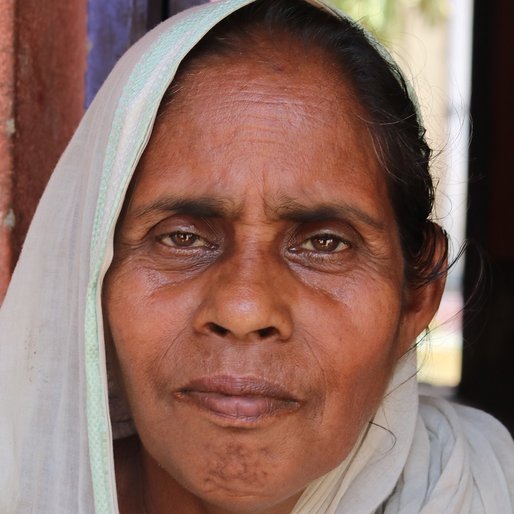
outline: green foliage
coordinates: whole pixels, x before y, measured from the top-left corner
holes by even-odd
[[[393,36],[404,30],[406,15],[411,10],[415,10],[419,12],[429,24],[434,24],[440,22],[446,17],[447,11],[447,0],[329,0],[330,3],[361,23],[377,36],[380,39],[385,42],[390,41]]]

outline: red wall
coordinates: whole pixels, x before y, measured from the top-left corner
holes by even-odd
[[[15,61],[14,2],[0,2],[0,302],[7,285],[12,267],[11,239],[13,215],[11,208],[13,171],[13,140],[14,118],[14,101]]]
[[[84,96],[84,81],[87,48],[86,13],[86,0],[23,0],[16,3],[12,1],[0,3],[0,128],[0,228],[0,300],[4,294],[7,282],[22,245],[24,237],[40,196],[57,161],[83,114]]]

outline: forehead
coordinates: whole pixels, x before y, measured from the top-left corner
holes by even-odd
[[[366,116],[338,67],[322,52],[312,48],[312,55],[300,54],[293,46],[265,43],[253,57],[210,57],[202,59],[182,74],[170,102],[162,108],[150,140],[139,166],[136,189],[142,196],[175,193],[177,189],[187,190],[189,195],[227,197],[236,209],[253,193],[261,195],[268,206],[285,201],[312,201],[333,203],[353,197],[373,211],[383,210],[388,201],[384,176],[378,165],[373,141],[365,121]]]
[[[241,55],[208,54],[188,65],[176,84],[174,98],[164,110],[165,118],[184,115],[193,115],[191,121],[202,115],[206,118],[214,113],[220,122],[233,121],[233,116],[244,116],[244,120],[251,121],[252,115],[255,122],[259,116],[265,117],[270,129],[274,128],[278,132],[286,131],[292,135],[307,127],[308,122],[336,130],[351,128],[352,133],[360,129],[367,131],[364,123],[359,123],[365,116],[348,82],[344,80],[341,67],[322,49],[315,47],[307,47],[288,36],[278,36],[274,39],[264,38],[255,40],[256,46],[242,51]]]

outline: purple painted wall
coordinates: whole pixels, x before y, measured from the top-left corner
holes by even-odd
[[[88,44],[89,50],[87,64],[86,89],[86,106],[90,104],[96,93],[117,61],[125,51],[151,28],[167,17],[175,14],[192,6],[208,2],[208,0],[88,0]]]
[[[147,22],[147,0],[88,0],[88,51],[86,85],[86,105],[90,104],[96,93],[117,61],[126,50],[146,32]]]
[[[195,5],[203,4],[208,2],[210,0],[168,0],[167,5],[167,16],[171,16],[186,9]]]

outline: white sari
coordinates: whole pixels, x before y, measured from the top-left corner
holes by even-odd
[[[150,136],[159,103],[185,54],[220,20],[253,0],[226,0],[197,7],[163,23],[142,39],[121,59],[95,99],[58,164],[38,208],[0,314],[0,513],[5,514],[113,514],[118,512],[101,308],[102,280],[112,258],[113,232],[131,176]],[[418,399],[415,358],[413,352],[398,364],[387,393],[372,422],[347,459],[339,467],[309,485],[294,510],[294,514],[333,513],[370,514],[374,512],[454,514],[469,513],[505,514],[514,512],[514,444],[505,429],[486,414],[433,399]]]

